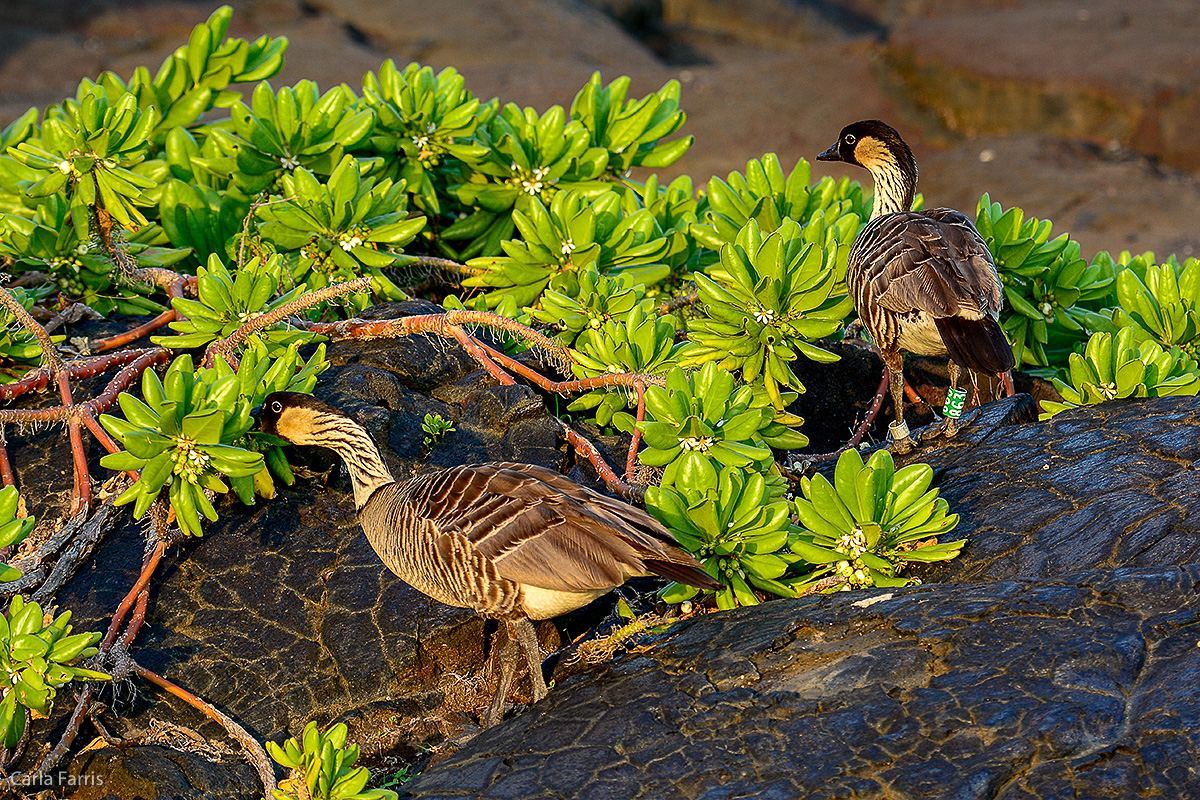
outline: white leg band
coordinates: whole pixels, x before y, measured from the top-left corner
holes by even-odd
[[[909,428],[903,420],[889,424],[889,431],[892,437],[893,441],[900,441],[910,437]]]

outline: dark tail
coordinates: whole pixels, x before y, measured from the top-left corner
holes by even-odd
[[[958,316],[935,318],[936,326],[947,349],[950,359],[961,366],[980,373],[998,374],[1007,372],[1014,367],[1015,361],[1012,349],[998,322],[989,316],[974,321]]]
[[[675,581],[701,589],[714,590],[724,589],[724,585],[714,579],[697,566],[658,559],[645,559],[643,563],[648,569],[661,576]]]

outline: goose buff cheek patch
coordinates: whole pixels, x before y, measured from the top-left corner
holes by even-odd
[[[944,416],[955,419],[960,418],[965,405],[966,391],[962,389],[950,389],[947,394],[943,409]]]

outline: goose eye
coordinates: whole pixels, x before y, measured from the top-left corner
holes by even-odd
[[[271,410],[275,413],[281,413],[283,409],[281,401],[275,400],[271,405]]]
[[[844,138],[844,142],[849,145],[854,145],[856,141],[856,136],[853,134],[846,134]]]

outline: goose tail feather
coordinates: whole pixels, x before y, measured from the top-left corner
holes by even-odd
[[[1012,349],[999,323],[989,315],[973,320],[958,316],[935,318],[936,326],[946,347],[950,358],[959,365],[979,373],[1002,374],[1014,368],[1015,361]]]

